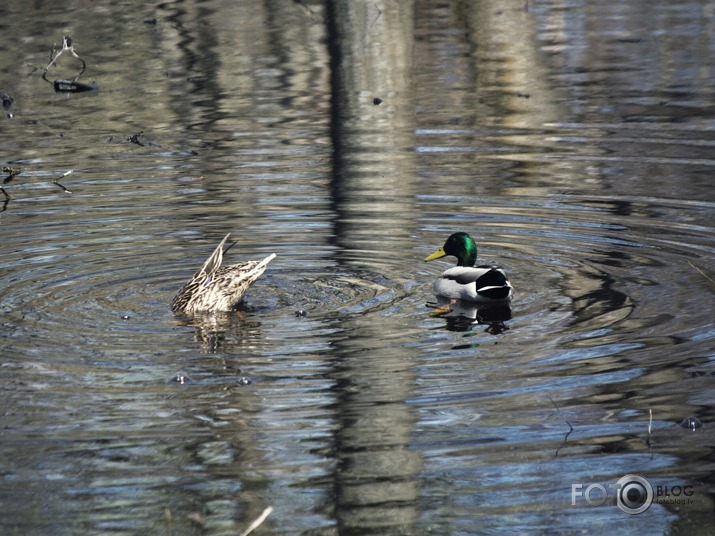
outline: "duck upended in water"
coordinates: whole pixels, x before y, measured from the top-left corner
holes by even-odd
[[[468,233],[459,232],[451,235],[442,247],[425,259],[426,262],[446,256],[453,256],[457,258],[457,265],[443,272],[434,284],[434,290],[437,296],[454,300],[456,299],[478,303],[501,303],[508,302],[512,296],[513,289],[504,271],[498,267],[486,265],[474,266],[477,259],[477,247],[475,241]]]
[[[232,311],[241,301],[246,291],[264,272],[268,264],[276,255],[272,254],[259,261],[247,261],[231,265],[221,266],[224,252],[224,246],[230,235],[230,232],[223,239],[210,256],[196,273],[182,288],[172,301],[171,308],[174,313],[186,313]]]

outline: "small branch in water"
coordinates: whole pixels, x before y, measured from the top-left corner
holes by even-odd
[[[8,174],[3,180],[3,184],[6,184],[12,181],[14,177],[21,173],[21,170],[12,168],[11,167],[3,166],[1,171]],[[6,210],[8,203],[11,198],[4,188],[0,185],[0,191],[4,196],[4,201],[1,212]]]
[[[651,453],[651,458],[652,460],[653,456],[651,441],[652,425],[653,416],[652,412],[652,408],[649,408],[649,414],[648,433],[646,441],[646,446],[647,444],[648,448]]]
[[[18,175],[22,172],[22,170],[13,168],[4,165],[1,169],[2,173],[8,173],[2,180],[2,184],[8,184]],[[62,189],[66,193],[73,193],[58,181],[74,172],[74,170],[69,170],[64,173],[50,182]],[[0,209],[0,213],[6,210],[11,198],[5,189],[0,184],[0,193],[2,193],[4,197],[4,201]]]
[[[58,181],[61,179],[69,175],[75,171],[73,170],[69,170],[53,180],[52,183],[59,187],[66,193],[73,193]]]
[[[564,416],[557,405],[555,403],[550,395],[547,395],[549,399],[559,415],[569,427],[569,431],[565,434],[564,440],[561,446],[557,449],[554,458],[558,457],[559,451],[566,445],[568,437],[574,430],[573,426],[571,424]]]
[[[69,51],[75,58],[79,59],[82,64],[82,68],[80,72],[75,79],[75,80],[79,78],[86,68],[86,64],[84,60],[75,52],[71,37],[67,36],[63,37],[62,49],[53,56],[48,64],[44,69],[43,78],[49,69],[59,58],[65,51]],[[51,57],[55,50],[54,46],[51,52]]]
[[[183,155],[191,155],[193,156],[198,155],[198,152],[188,149],[176,149],[169,147],[167,147],[143,138],[144,131],[140,131],[128,136],[123,136],[119,137],[111,136],[105,140],[110,143],[128,142],[143,147],[155,147],[164,150],[180,152]]]
[[[51,50],[50,55],[50,61],[44,69],[42,75],[43,80],[53,85],[55,92],[61,92],[65,93],[90,91],[98,89],[97,84],[85,84],[77,82],[78,78],[83,74],[86,68],[86,63],[74,50],[72,39],[68,36],[63,37],[62,47],[56,54],[54,46]],[[53,82],[46,77],[49,70],[57,61],[62,54],[67,51],[81,62],[82,66],[78,74],[71,80],[56,80]]]
[[[248,536],[252,532],[265,521],[266,518],[270,515],[273,510],[272,506],[268,506],[262,513],[240,536]]]
[[[653,417],[652,412],[652,408],[649,408],[649,415],[648,434],[648,442],[650,442],[650,438],[652,430],[652,423]]]
[[[689,265],[696,270],[712,284],[715,285],[715,281],[702,270],[696,266],[690,261],[687,261]]]
[[[569,433],[573,431],[574,429],[570,422],[564,417],[560,410],[560,409],[555,403],[550,395],[547,395],[552,404],[555,408],[557,412],[562,418],[569,427]]]

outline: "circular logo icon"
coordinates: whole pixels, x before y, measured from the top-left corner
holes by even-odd
[[[654,494],[653,489],[649,481],[641,476],[628,474],[622,477],[616,482],[617,498],[617,506],[624,512],[632,515],[639,514],[647,510],[653,502]]]

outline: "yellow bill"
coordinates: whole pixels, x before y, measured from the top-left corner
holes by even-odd
[[[438,259],[447,255],[443,247],[441,247],[435,252],[424,259],[426,261],[431,261],[437,259]]]

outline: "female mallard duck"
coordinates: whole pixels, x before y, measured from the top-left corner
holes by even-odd
[[[434,284],[434,291],[438,296],[454,300],[456,299],[480,303],[490,303],[505,302],[511,299],[512,293],[512,287],[504,271],[500,268],[486,265],[474,266],[477,259],[477,247],[475,241],[468,233],[458,232],[451,235],[442,247],[424,260],[429,261],[450,255],[457,258],[457,266],[446,270]]]
[[[228,233],[201,267],[173,299],[171,306],[173,312],[190,314],[202,312],[232,311],[240,302],[249,286],[263,274],[267,265],[276,255],[272,254],[260,261],[249,261],[221,267],[224,251],[224,246],[231,233]]]

